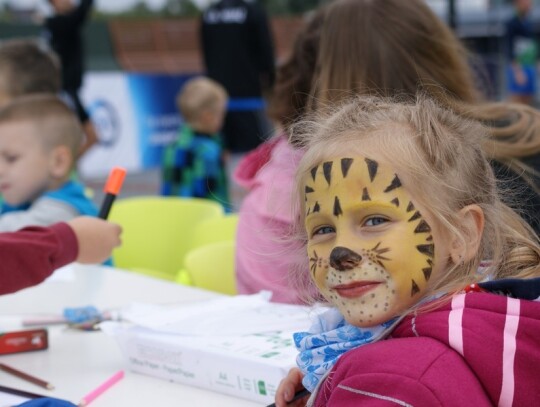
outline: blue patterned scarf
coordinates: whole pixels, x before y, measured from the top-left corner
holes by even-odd
[[[312,393],[318,383],[337,361],[339,357],[349,350],[381,339],[388,335],[397,318],[371,328],[361,328],[348,324],[337,309],[332,308],[318,316],[317,322],[311,327],[310,332],[300,332],[293,335],[295,346],[300,352],[296,360],[298,366],[304,374],[303,383],[304,387]]]

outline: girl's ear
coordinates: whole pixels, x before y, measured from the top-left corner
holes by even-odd
[[[50,155],[50,167],[51,175],[55,178],[63,178],[67,176],[71,170],[73,159],[71,151],[67,146],[58,146],[53,148]]]
[[[459,211],[459,216],[460,220],[459,227],[462,233],[463,240],[458,238],[457,236],[453,239],[450,255],[454,264],[458,264],[470,261],[476,256],[480,246],[482,238],[484,226],[484,214],[482,209],[476,204],[466,206]]]

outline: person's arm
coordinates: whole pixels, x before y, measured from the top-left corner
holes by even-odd
[[[75,208],[68,205],[57,200],[52,199],[42,198],[37,201],[27,210],[9,212],[0,216],[0,232],[9,232],[18,230],[24,227],[33,226],[47,226],[58,222],[71,220],[80,214]]]
[[[8,294],[38,284],[51,275],[54,270],[74,261],[78,261],[82,263],[97,263],[101,262],[109,257],[113,248],[119,246],[121,229],[118,225],[97,218],[85,217],[79,217],[67,223],[59,223],[46,227],[29,227],[16,232],[6,233],[0,233],[0,294]]]
[[[461,355],[443,343],[429,337],[391,339],[359,347],[348,352],[340,358],[317,394],[314,407],[386,407],[390,405],[411,405],[417,407],[469,406],[486,407],[493,405],[482,384]]]
[[[64,14],[55,14],[54,16],[50,17],[45,20],[45,25],[50,31],[63,32],[76,28],[83,24],[87,17],[93,5],[93,0],[81,0],[80,4],[72,9],[72,10]]]

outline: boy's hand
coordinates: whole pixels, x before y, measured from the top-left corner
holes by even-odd
[[[306,396],[289,404],[288,404],[294,397],[296,392],[304,389],[302,382],[303,375],[299,368],[292,368],[284,379],[280,383],[276,393],[275,402],[276,407],[282,407],[291,406],[296,407],[305,406],[309,396]]]
[[[113,249],[121,244],[120,235],[122,230],[119,225],[94,217],[81,216],[73,219],[67,223],[73,230],[77,238],[79,250],[76,261],[83,263],[100,263],[109,258]]]

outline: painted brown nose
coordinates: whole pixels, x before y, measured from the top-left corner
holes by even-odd
[[[344,271],[353,269],[357,267],[362,260],[362,256],[351,250],[347,248],[343,247],[335,247],[332,251],[330,255],[330,266],[339,271]]]

